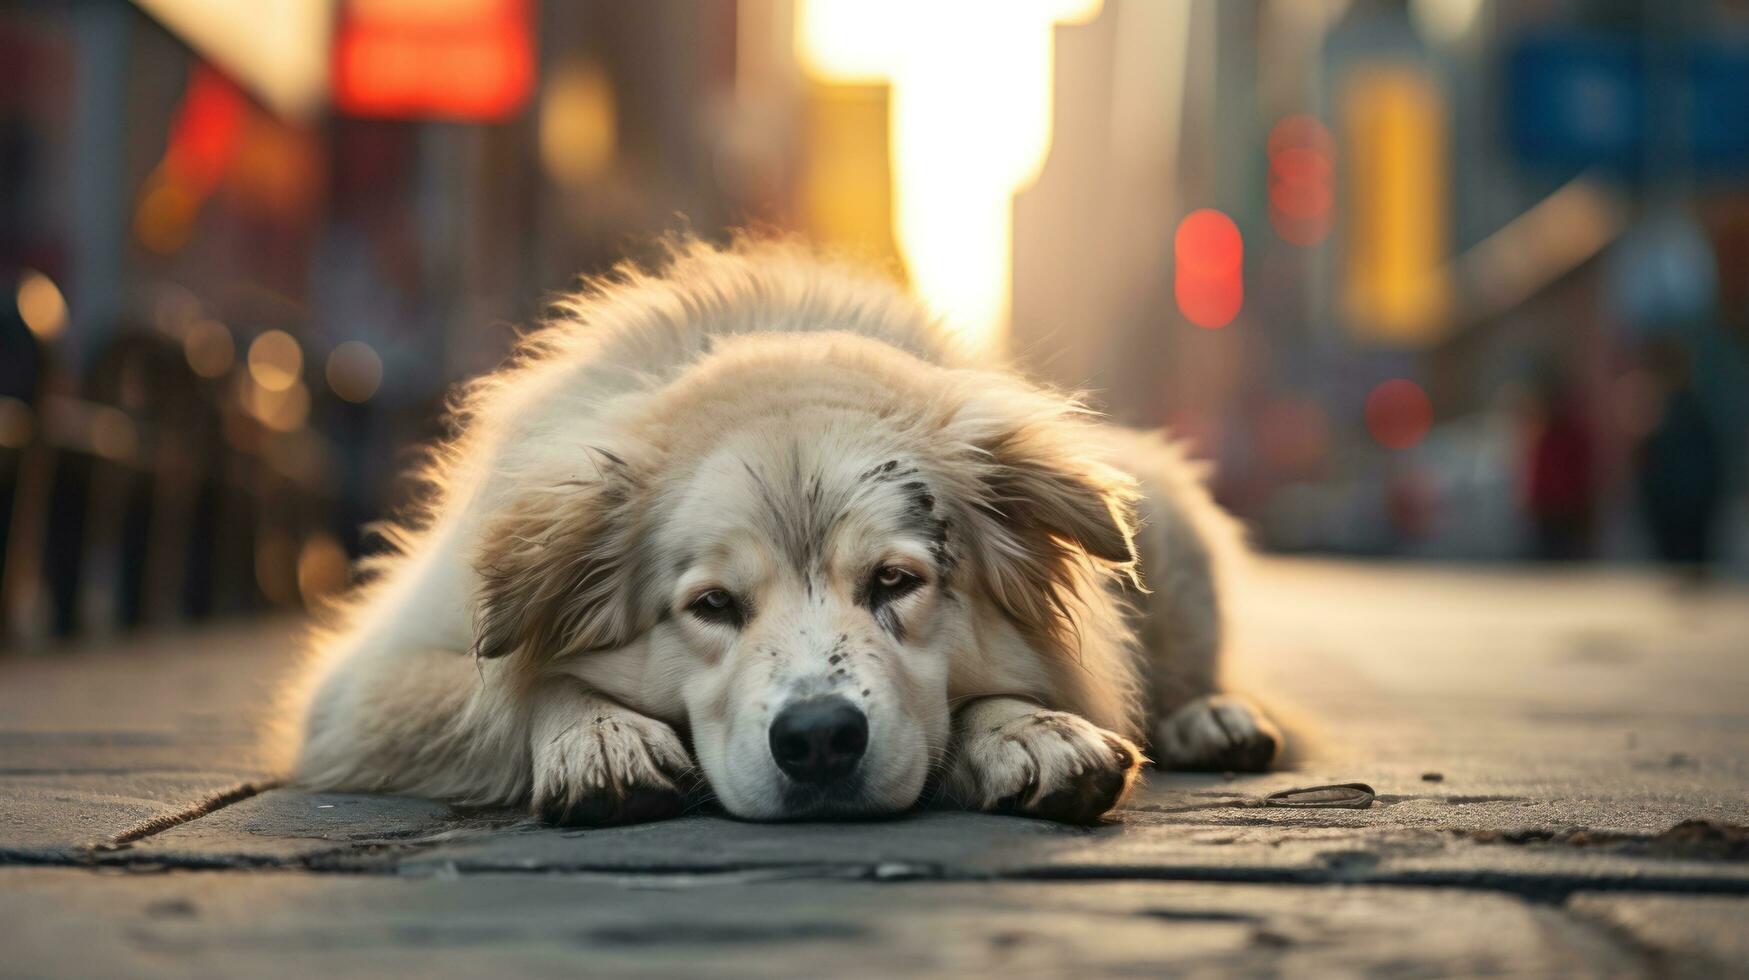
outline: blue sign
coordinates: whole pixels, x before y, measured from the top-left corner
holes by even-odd
[[[1527,164],[1566,171],[1598,166],[1628,177],[1646,177],[1659,168],[1691,169],[1699,174],[1749,174],[1749,42],[1687,39],[1676,46],[1654,49],[1643,36],[1567,34],[1527,37],[1516,46],[1508,62],[1509,126],[1514,149]]]

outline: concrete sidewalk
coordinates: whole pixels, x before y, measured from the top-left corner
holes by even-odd
[[[542,829],[508,813],[462,813],[423,800],[250,791],[189,820],[189,805],[267,775],[254,751],[256,718],[291,659],[293,623],[228,628],[36,657],[0,657],[0,950],[0,975],[610,974],[822,975],[1260,972],[1433,974],[1704,975],[1749,971],[1749,591],[1683,595],[1646,576],[1269,561],[1233,611],[1242,628],[1237,674],[1285,717],[1297,743],[1291,771],[1237,779],[1158,775],[1110,825],[1090,830],[973,814],[930,812],[876,824],[749,825],[702,814],[664,823],[596,831]],[[1368,782],[1379,794],[1370,809],[1279,809],[1256,805],[1263,794],[1295,785]],[[90,846],[133,830],[140,838],[120,848]]]

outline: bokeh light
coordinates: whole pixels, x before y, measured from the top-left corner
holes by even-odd
[[[282,390],[272,390],[255,383],[243,384],[242,399],[245,410],[265,427],[275,432],[290,433],[302,428],[308,420],[310,401],[309,389],[299,381]]]
[[[1268,182],[1269,213],[1272,225],[1284,240],[1299,246],[1315,245],[1327,238],[1332,228],[1335,199],[1334,139],[1325,125],[1311,115],[1298,114],[1284,117],[1272,129],[1266,145],[1270,163]]]
[[[251,344],[246,357],[250,374],[258,386],[270,392],[284,392],[299,382],[303,363],[302,351],[296,340],[284,331],[272,330],[260,334]]]
[[[559,184],[570,187],[584,186],[600,179],[610,170],[616,153],[617,125],[614,95],[610,79],[600,65],[592,61],[580,60],[564,64],[555,69],[545,85],[540,104],[539,143],[542,162],[550,178]]]
[[[1485,4],[1484,0],[1409,0],[1408,11],[1414,28],[1429,41],[1441,44],[1450,44],[1462,40],[1474,27]]]
[[[305,540],[298,554],[296,569],[297,588],[306,606],[340,590],[347,584],[349,575],[349,561],[343,547],[331,534],[317,533]]]
[[[326,364],[325,377],[331,389],[344,400],[355,403],[363,403],[372,397],[380,385],[383,374],[383,364],[377,352],[366,343],[359,341],[347,341],[337,346],[330,354]]]
[[[1421,386],[1407,379],[1393,379],[1382,382],[1373,388],[1365,401],[1365,419],[1368,431],[1376,442],[1389,449],[1406,450],[1418,445],[1430,430],[1433,418],[1432,402]]]
[[[1431,342],[1449,329],[1453,286],[1449,264],[1450,216],[1448,121],[1449,102],[1436,77],[1422,66],[1383,63],[1350,72],[1342,86],[1339,117],[1342,121],[1344,186],[1352,189],[1343,207],[1342,309],[1356,335],[1395,346],[1420,346]]]
[[[298,602],[297,564],[299,548],[292,538],[283,531],[272,530],[262,533],[258,539],[254,556],[256,584],[270,601],[279,605],[290,606]]]
[[[213,192],[236,153],[243,124],[249,110],[245,97],[232,81],[210,67],[198,65],[192,71],[174,118],[163,158],[147,177],[133,219],[134,234],[145,248],[160,254],[171,254],[183,248],[192,237],[201,205]]]
[[[235,358],[235,346],[229,329],[223,324],[211,319],[200,319],[189,323],[182,333],[183,352],[188,365],[197,375],[207,378],[220,378],[232,368]]]
[[[1228,216],[1216,209],[1200,209],[1186,216],[1179,224],[1174,241],[1175,271],[1175,297],[1181,313],[1193,324],[1209,330],[1224,327],[1237,317],[1243,305],[1243,241],[1238,228]]]
[[[1237,275],[1242,264],[1243,252],[1242,238],[1234,222],[1222,212],[1212,209],[1201,209],[1186,216],[1179,225],[1175,239],[1178,272],[1202,278],[1215,278]]]
[[[47,276],[35,270],[26,270],[19,278],[16,294],[17,309],[27,328],[41,341],[48,342],[59,336],[66,326],[68,315],[65,299],[56,284]]]

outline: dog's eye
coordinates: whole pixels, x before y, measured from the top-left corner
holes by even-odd
[[[739,626],[742,621],[742,611],[740,605],[732,594],[723,589],[714,589],[701,594],[688,605],[687,611],[698,619],[708,622]]]
[[[873,605],[877,605],[894,600],[913,591],[922,584],[922,579],[913,572],[899,566],[888,565],[877,568],[871,577],[869,585],[869,595]]]

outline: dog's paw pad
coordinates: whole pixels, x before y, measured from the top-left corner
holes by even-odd
[[[1221,772],[1259,772],[1267,769],[1282,747],[1283,739],[1279,731],[1262,712],[1241,699],[1226,695],[1210,695],[1188,702],[1156,727],[1153,748],[1158,765],[1162,768],[1189,771]]]
[[[544,822],[564,825],[603,826],[643,822],[677,816],[684,810],[685,788],[694,767],[679,737],[667,724],[621,711],[605,710],[588,714],[550,736],[535,738],[532,813]]]
[[[963,769],[963,784],[975,787],[980,808],[994,812],[1036,817],[1068,823],[1091,824],[1118,805],[1130,790],[1142,760],[1141,753],[1127,739],[1099,728],[1079,716],[1062,712],[1044,711],[1022,716],[967,740],[955,763]]]

